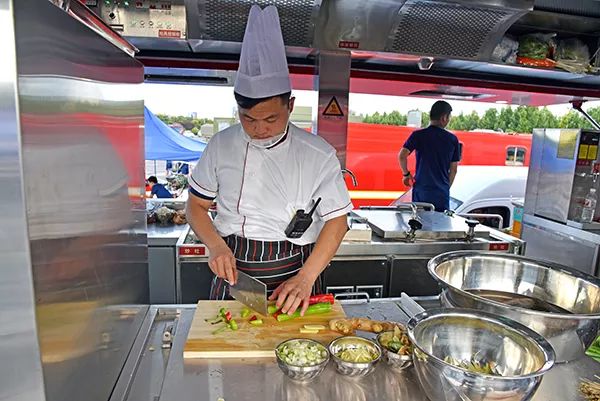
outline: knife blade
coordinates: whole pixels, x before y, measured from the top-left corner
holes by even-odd
[[[263,315],[267,316],[267,286],[257,279],[239,270],[237,272],[237,281],[235,285],[230,287],[230,295],[235,299],[251,309]]]

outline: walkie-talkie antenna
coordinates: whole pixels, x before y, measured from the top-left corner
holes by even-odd
[[[310,211],[307,216],[309,217],[313,217],[312,216],[315,211],[321,200],[320,196],[316,201],[314,205]]]

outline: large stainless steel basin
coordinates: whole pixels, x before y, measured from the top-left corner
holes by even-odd
[[[596,337],[600,329],[600,279],[553,264],[519,256],[471,251],[457,251],[443,254],[431,259],[428,265],[429,272],[445,289],[441,297],[444,306],[473,308],[487,311],[494,314],[511,318],[534,330],[546,338],[555,350],[557,363],[579,359]],[[555,310],[552,312],[529,309],[530,307]]]
[[[553,366],[555,355],[549,343],[538,334],[515,321],[479,311],[466,309],[439,309],[426,311],[414,317],[408,324],[409,335],[414,345],[413,359],[419,380],[429,399],[433,401],[524,401],[532,398],[542,380],[542,376]],[[463,361],[482,361],[493,362],[497,364],[496,370],[501,376],[470,371],[444,362],[447,356]]]

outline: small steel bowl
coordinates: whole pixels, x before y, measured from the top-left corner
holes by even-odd
[[[381,340],[381,336],[388,332],[382,332],[378,334],[376,339],[381,349],[383,354],[383,358],[389,366],[395,369],[402,370],[412,366],[413,362],[412,353],[408,355],[401,355],[392,351],[388,349],[382,344]],[[393,332],[394,331],[388,331]]]
[[[313,340],[300,338],[295,338],[284,341],[275,347],[275,352],[279,368],[283,371],[283,373],[293,380],[301,382],[309,382],[313,380],[323,371],[330,359],[330,354],[326,347],[319,343]],[[293,342],[299,342],[310,343],[320,346],[327,354],[326,360],[316,365],[310,366],[297,366],[288,364],[280,357],[279,352],[280,347],[287,344],[292,343]]]
[[[337,371],[341,374],[352,377],[363,377],[369,375],[375,368],[377,363],[381,358],[382,352],[380,347],[373,341],[361,337],[351,336],[343,336],[332,341],[329,346],[329,351],[336,365]],[[355,363],[346,361],[338,357],[336,354],[345,349],[354,348],[359,344],[368,346],[371,352],[376,354],[376,358],[370,362],[362,363]]]

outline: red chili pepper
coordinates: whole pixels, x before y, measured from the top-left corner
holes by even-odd
[[[276,320],[277,318],[277,317],[283,313],[281,309],[279,310],[278,310],[272,315]]]
[[[258,319],[256,315],[253,315],[249,320],[250,322]]]
[[[547,68],[551,68],[555,67],[556,63],[556,62],[552,60],[547,58],[545,59],[536,59],[525,57],[519,57],[521,56],[517,57],[517,63],[520,64],[528,66],[537,67]]]
[[[309,305],[311,305],[319,303],[327,303],[334,304],[335,300],[334,295],[332,294],[318,294],[320,295],[315,295],[310,297],[309,300]]]
[[[225,319],[228,323],[232,318],[232,315],[230,311],[227,311],[225,314]]]

